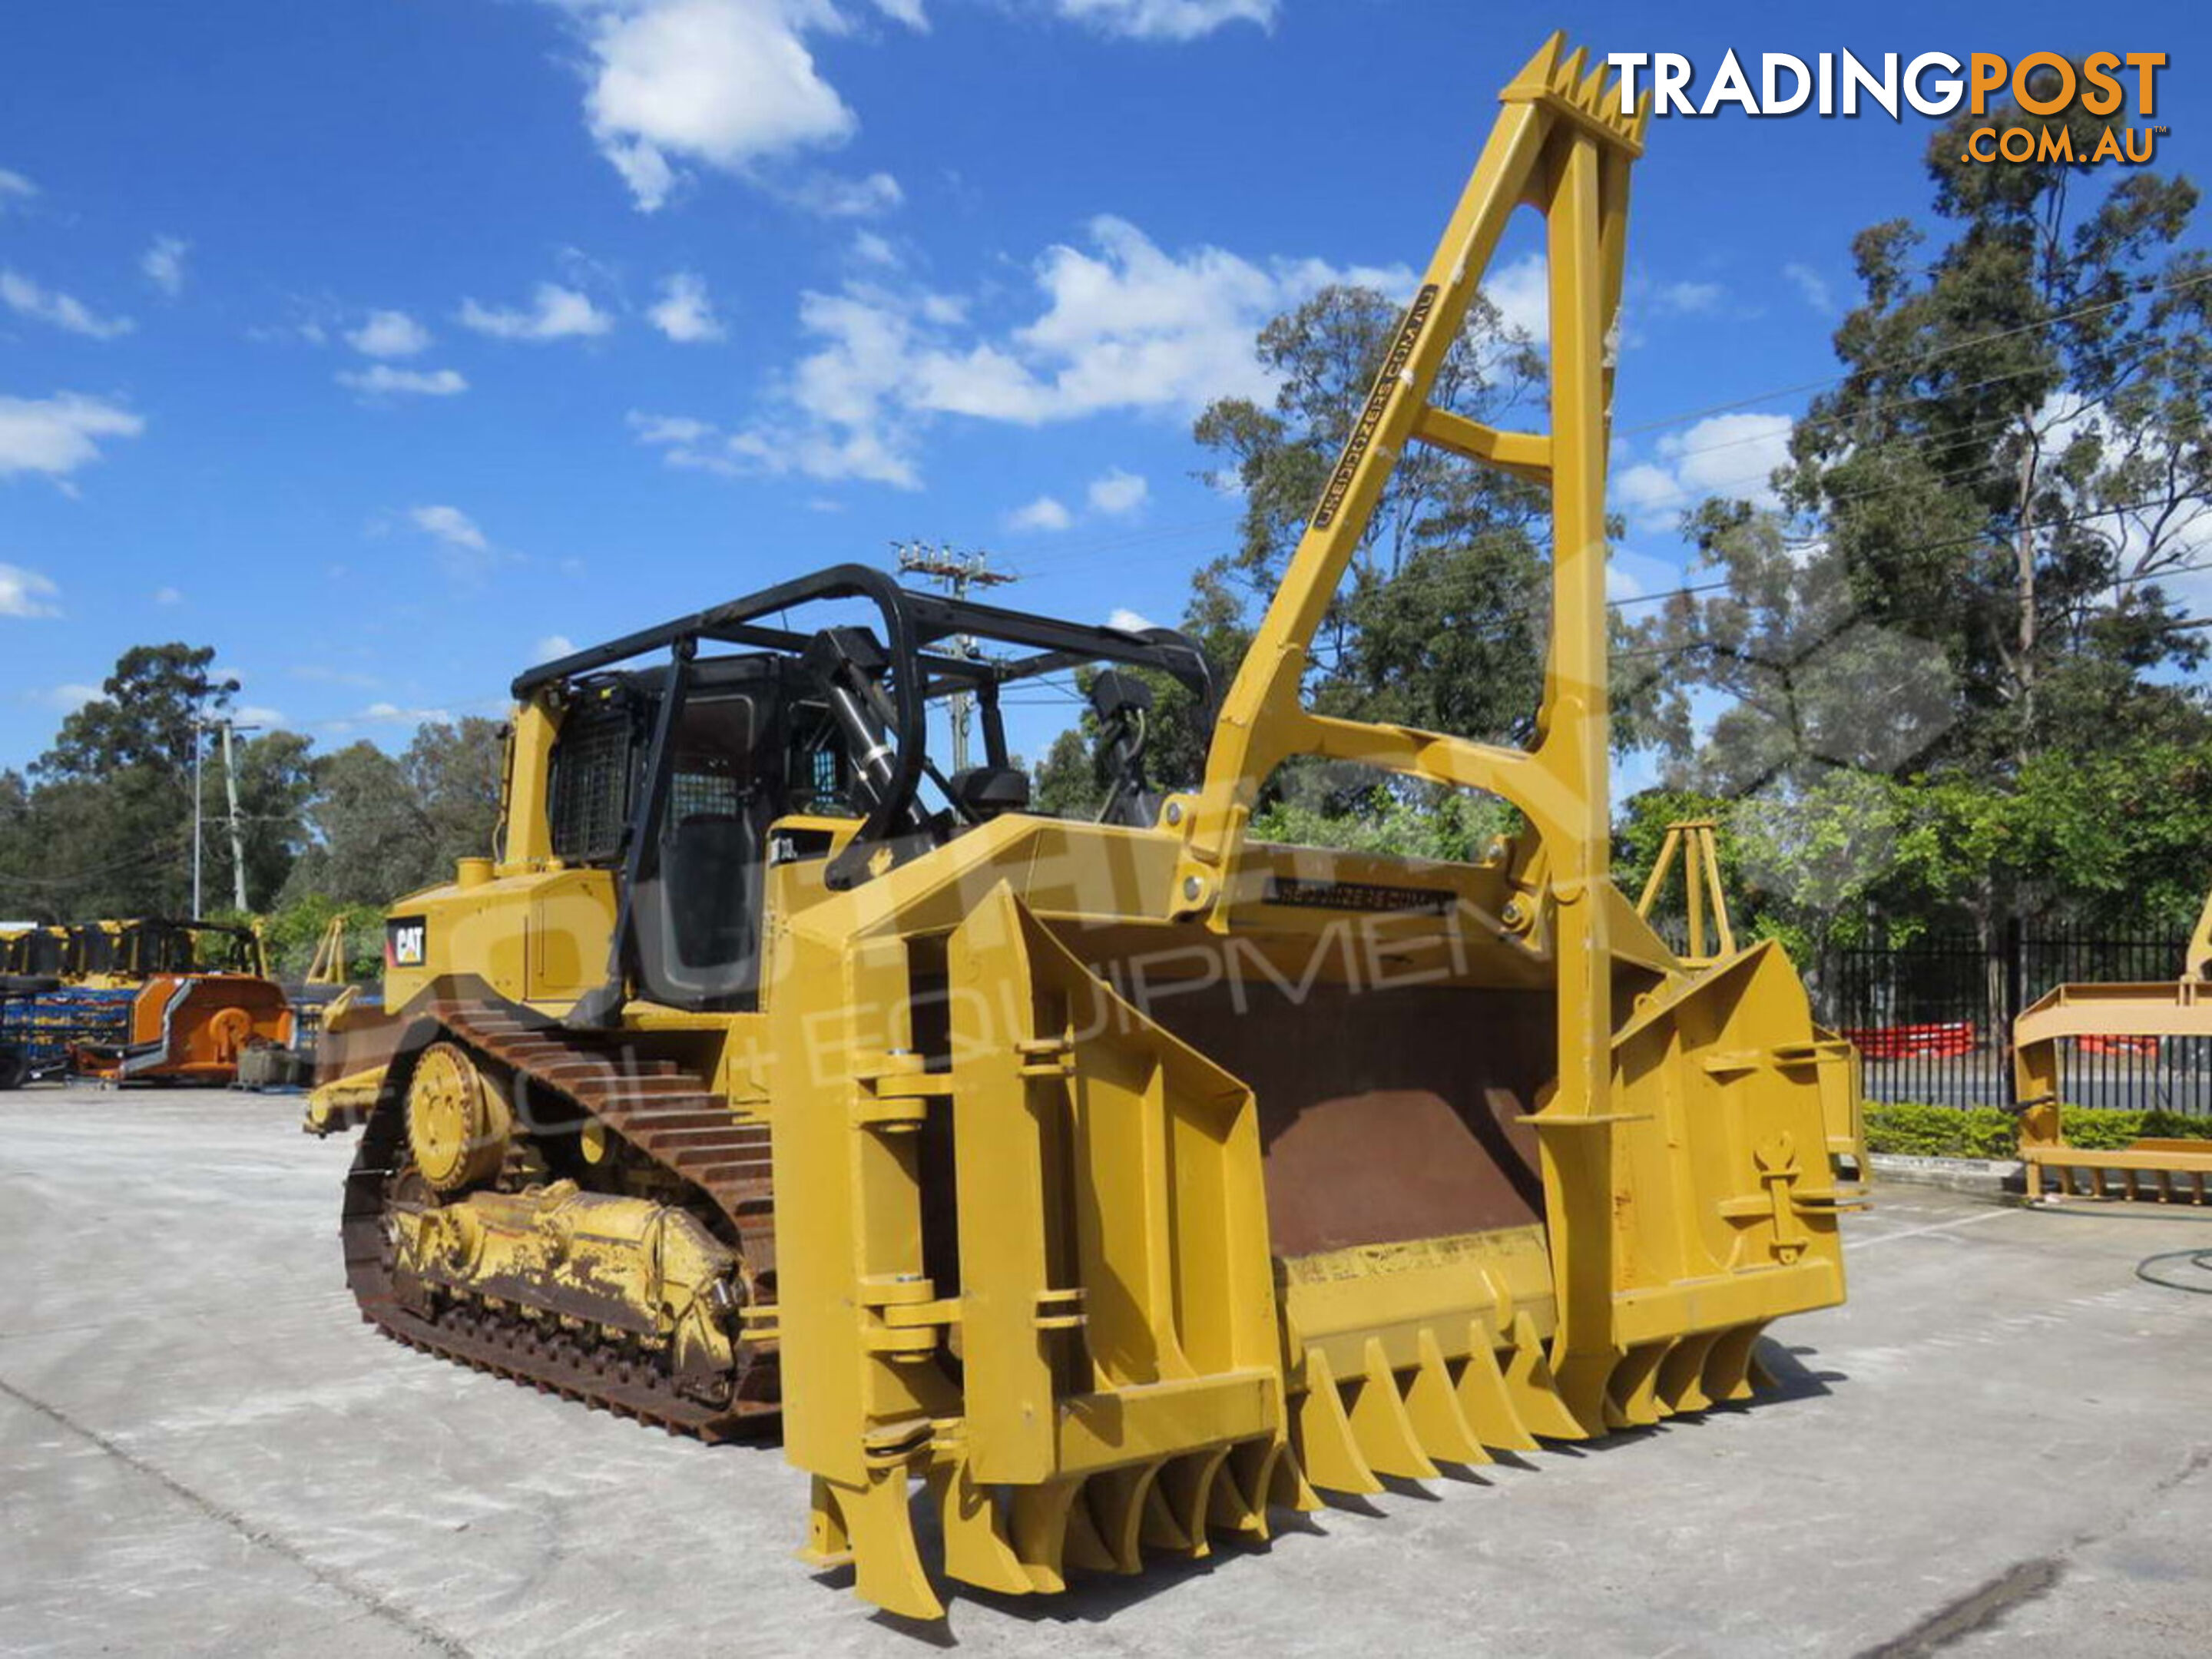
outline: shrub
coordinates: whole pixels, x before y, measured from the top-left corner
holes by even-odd
[[[1869,1103],[1863,1111],[1869,1152],[1910,1156],[2000,1158],[2015,1156],[2018,1140],[2018,1121],[2013,1115],[1996,1107],[1964,1108],[1913,1103]],[[2068,1144],[2087,1150],[2116,1150],[2142,1138],[2212,1139],[2212,1120],[2156,1110],[2140,1111],[2061,1105],[2062,1133]]]

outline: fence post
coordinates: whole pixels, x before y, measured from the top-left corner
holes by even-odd
[[[2008,915],[2003,929],[2003,982],[2000,1082],[2001,1097],[2008,1108],[2017,1109],[2018,1101],[2014,1060],[2013,1028],[2025,1005],[2025,973],[2023,927],[2018,914]]]

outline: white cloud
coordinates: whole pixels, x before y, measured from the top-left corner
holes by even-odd
[[[0,270],[0,301],[19,315],[56,327],[97,339],[112,339],[131,332],[136,325],[130,318],[101,318],[71,295],[46,289],[13,270]]]
[[[852,21],[831,0],[552,0],[580,18],[592,61],[585,116],[602,153],[623,177],[641,211],[663,207],[683,179],[680,165],[690,161],[739,175],[770,159],[845,142],[858,129],[858,118],[820,73],[805,38],[809,33],[844,33]],[[877,0],[884,15],[917,28],[927,26],[919,0]]]
[[[173,298],[181,294],[185,280],[185,261],[191,244],[175,236],[158,235],[140,258],[140,270],[146,279],[161,292]]]
[[[370,726],[415,726],[429,723],[450,723],[453,717],[452,712],[441,707],[403,707],[387,701],[374,702],[352,714],[320,722],[319,729],[337,736]]]
[[[1154,628],[1156,624],[1149,618],[1139,612],[1125,607],[1115,608],[1109,617],[1107,625],[1111,628],[1128,632],[1140,633]]]
[[[242,726],[258,726],[264,728],[283,727],[288,723],[283,712],[270,706],[249,704],[237,708],[233,718]]]
[[[1783,266],[1782,275],[1796,289],[1807,305],[1815,312],[1823,315],[1832,315],[1836,310],[1834,297],[1829,284],[1822,275],[1810,265],[1799,262],[1789,262]]]
[[[410,315],[398,310],[382,309],[372,311],[360,327],[347,333],[346,341],[360,354],[376,358],[397,358],[418,355],[430,345],[433,338],[427,329]]]
[[[1149,483],[1144,477],[1128,472],[1116,467],[1094,480],[1088,487],[1088,499],[1092,510],[1109,516],[1122,516],[1134,512],[1144,505],[1149,495]]]
[[[1692,281],[1678,281],[1660,285],[1655,291],[1655,301],[1658,309],[1663,313],[1677,314],[1692,314],[1709,312],[1716,308],[1725,292],[1719,283]]]
[[[501,567],[514,562],[514,556],[496,547],[470,514],[449,503],[416,506],[407,510],[404,518],[434,544],[439,562],[447,576],[458,584],[474,586]]]
[[[1014,531],[1054,532],[1068,529],[1073,521],[1072,514],[1060,501],[1049,495],[1043,495],[1008,514],[1006,521],[1008,528]]]
[[[605,335],[613,326],[611,316],[598,308],[585,293],[550,283],[539,283],[534,290],[531,309],[486,307],[471,298],[465,299],[458,318],[464,326],[502,339],[536,342]]]
[[[144,429],[143,418],[107,400],[63,391],[45,400],[0,396],[0,477],[34,471],[58,478],[100,458],[99,439],[137,436]]]
[[[400,395],[448,397],[467,391],[469,383],[456,371],[447,368],[428,371],[395,368],[387,364],[377,363],[363,372],[339,372],[335,377],[337,382],[371,398]]]
[[[710,423],[689,416],[661,416],[633,410],[627,416],[627,422],[638,435],[638,441],[649,446],[671,446],[694,445],[711,438],[716,430]]]
[[[47,688],[36,694],[36,700],[64,714],[75,713],[87,704],[100,699],[104,695],[102,686],[77,683],[67,683]]]
[[[573,641],[564,635],[552,634],[539,639],[533,647],[532,661],[534,665],[555,660],[573,654],[577,648]]]
[[[827,218],[873,218],[892,212],[904,203],[904,191],[892,174],[878,171],[855,179],[819,172],[779,191],[785,200],[805,210]]]
[[[1656,459],[1627,466],[1614,476],[1612,489],[1616,504],[1644,526],[1665,526],[1708,496],[1739,497],[1769,508],[1778,503],[1770,475],[1787,463],[1793,420],[1786,415],[1743,411],[1711,416],[1658,441]]]
[[[158,605],[167,607],[182,605],[185,597],[180,590],[172,586],[164,586],[156,589],[152,597],[154,603]]]
[[[489,544],[481,529],[465,512],[449,505],[426,505],[410,509],[407,516],[417,528],[441,542],[457,549],[477,552],[489,551]]]
[[[855,232],[851,246],[852,256],[861,263],[891,269],[898,269],[903,262],[890,240],[875,232],[863,229]]]
[[[0,562],[0,617],[22,618],[52,617],[62,614],[57,603],[59,589],[51,579],[38,572],[10,563]]]
[[[1059,15],[1110,34],[1139,40],[1187,41],[1234,22],[1244,21],[1271,27],[1278,9],[1277,0],[1053,0]]]
[[[672,464],[730,466],[919,487],[919,433],[932,418],[949,415],[1032,425],[1111,410],[1188,414],[1218,395],[1272,396],[1275,381],[1253,355],[1254,336],[1266,320],[1331,283],[1359,283],[1403,295],[1414,279],[1403,267],[1338,269],[1315,258],[1255,263],[1211,246],[1170,255],[1127,221],[1104,216],[1091,222],[1087,247],[1053,246],[1034,263],[1035,307],[1026,322],[988,333],[969,322],[969,302],[959,296],[854,283],[839,294],[806,293],[799,320],[813,347],[786,375],[769,417],[726,440],[718,457],[694,449]]]
[[[1543,253],[1529,253],[1501,268],[1489,272],[1481,290],[1498,309],[1502,320],[1508,327],[1524,331],[1536,344],[1548,343],[1550,316],[1547,264]]]
[[[0,168],[0,211],[4,211],[7,202],[28,200],[38,194],[37,186],[24,174],[5,168]]]
[[[726,337],[726,328],[714,313],[704,279],[691,272],[678,272],[665,278],[661,284],[663,298],[647,311],[648,320],[672,341],[687,343],[720,341]]]

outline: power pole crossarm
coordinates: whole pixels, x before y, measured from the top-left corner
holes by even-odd
[[[945,545],[932,546],[918,539],[893,544],[897,555],[899,573],[927,575],[957,599],[965,599],[971,586],[989,587],[1018,580],[1013,573],[989,568],[989,553],[981,550],[962,554]],[[949,699],[953,769],[956,774],[968,768],[971,695],[961,690]],[[972,659],[976,644],[971,636],[961,635],[951,642],[956,655]]]

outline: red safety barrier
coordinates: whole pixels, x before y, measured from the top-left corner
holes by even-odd
[[[2074,1039],[2076,1052],[2091,1054],[2139,1057],[2154,1060],[2158,1055],[2160,1038],[2154,1035],[2080,1035]]]
[[[1960,1022],[1846,1029],[1841,1034],[1856,1048],[1863,1059],[1893,1060],[1917,1057],[1956,1057],[1973,1053],[1978,1045],[1972,1022]]]

